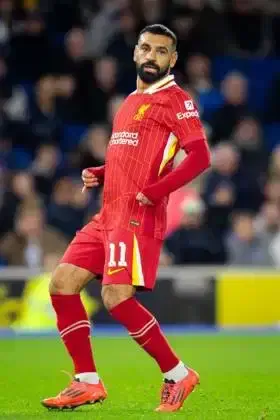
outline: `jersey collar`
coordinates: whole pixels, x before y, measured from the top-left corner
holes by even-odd
[[[153,94],[154,93],[159,90],[164,89],[171,86],[175,84],[174,77],[174,75],[169,75],[167,76],[166,76],[160,80],[151,85],[150,87],[143,91],[143,93]]]
[[[169,87],[176,84],[174,79],[174,75],[168,75],[151,85],[149,88],[145,89],[142,93],[147,94],[152,94],[158,91]],[[136,94],[137,92],[137,90],[136,90],[131,94]]]

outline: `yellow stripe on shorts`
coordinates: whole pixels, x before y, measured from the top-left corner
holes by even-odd
[[[132,284],[135,286],[145,286],[144,278],[142,268],[140,251],[139,250],[138,242],[135,234],[134,233],[133,243],[133,247],[132,268]]]

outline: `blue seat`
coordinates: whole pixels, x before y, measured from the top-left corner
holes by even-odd
[[[280,143],[280,123],[271,123],[273,124],[268,124],[264,125],[263,130],[264,128],[264,136],[267,147],[271,152],[276,146],[278,146]]]
[[[24,148],[18,147],[14,147],[12,151],[7,160],[8,160],[8,167],[12,170],[25,170],[31,165],[32,161],[32,157],[30,153],[26,150]]]
[[[266,59],[250,58],[246,59],[242,58],[226,57],[218,57],[213,62],[213,80],[218,83],[230,72],[235,70],[240,72],[249,79],[249,104],[253,111],[262,111],[264,108],[268,90],[274,77],[275,77],[276,73],[280,72],[280,60],[271,58]]]
[[[204,120],[206,121],[210,121],[215,111],[222,106],[224,100],[222,96],[218,90],[214,89],[208,92],[200,92],[198,96],[199,100],[199,104],[202,114]]]
[[[74,149],[78,146],[86,132],[88,128],[86,125],[69,124],[65,124],[63,128],[63,136],[60,143],[62,151],[69,151]]]
[[[6,260],[0,255],[0,267],[4,267],[8,265]]]
[[[24,90],[29,100],[31,100],[33,96],[34,89],[34,85],[31,83],[30,82],[26,82],[22,81],[21,83],[20,81],[20,85]]]

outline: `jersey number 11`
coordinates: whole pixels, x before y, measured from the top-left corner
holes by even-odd
[[[111,267],[127,267],[126,256],[126,244],[123,242],[119,242],[116,246],[116,244],[112,242],[110,243],[109,244],[109,253],[110,251],[109,257],[109,261],[108,266]],[[119,259],[120,260],[116,261],[116,249],[118,249]]]

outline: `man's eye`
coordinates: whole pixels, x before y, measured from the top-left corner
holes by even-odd
[[[142,50],[144,51],[148,51],[148,47],[146,46],[142,46]]]

